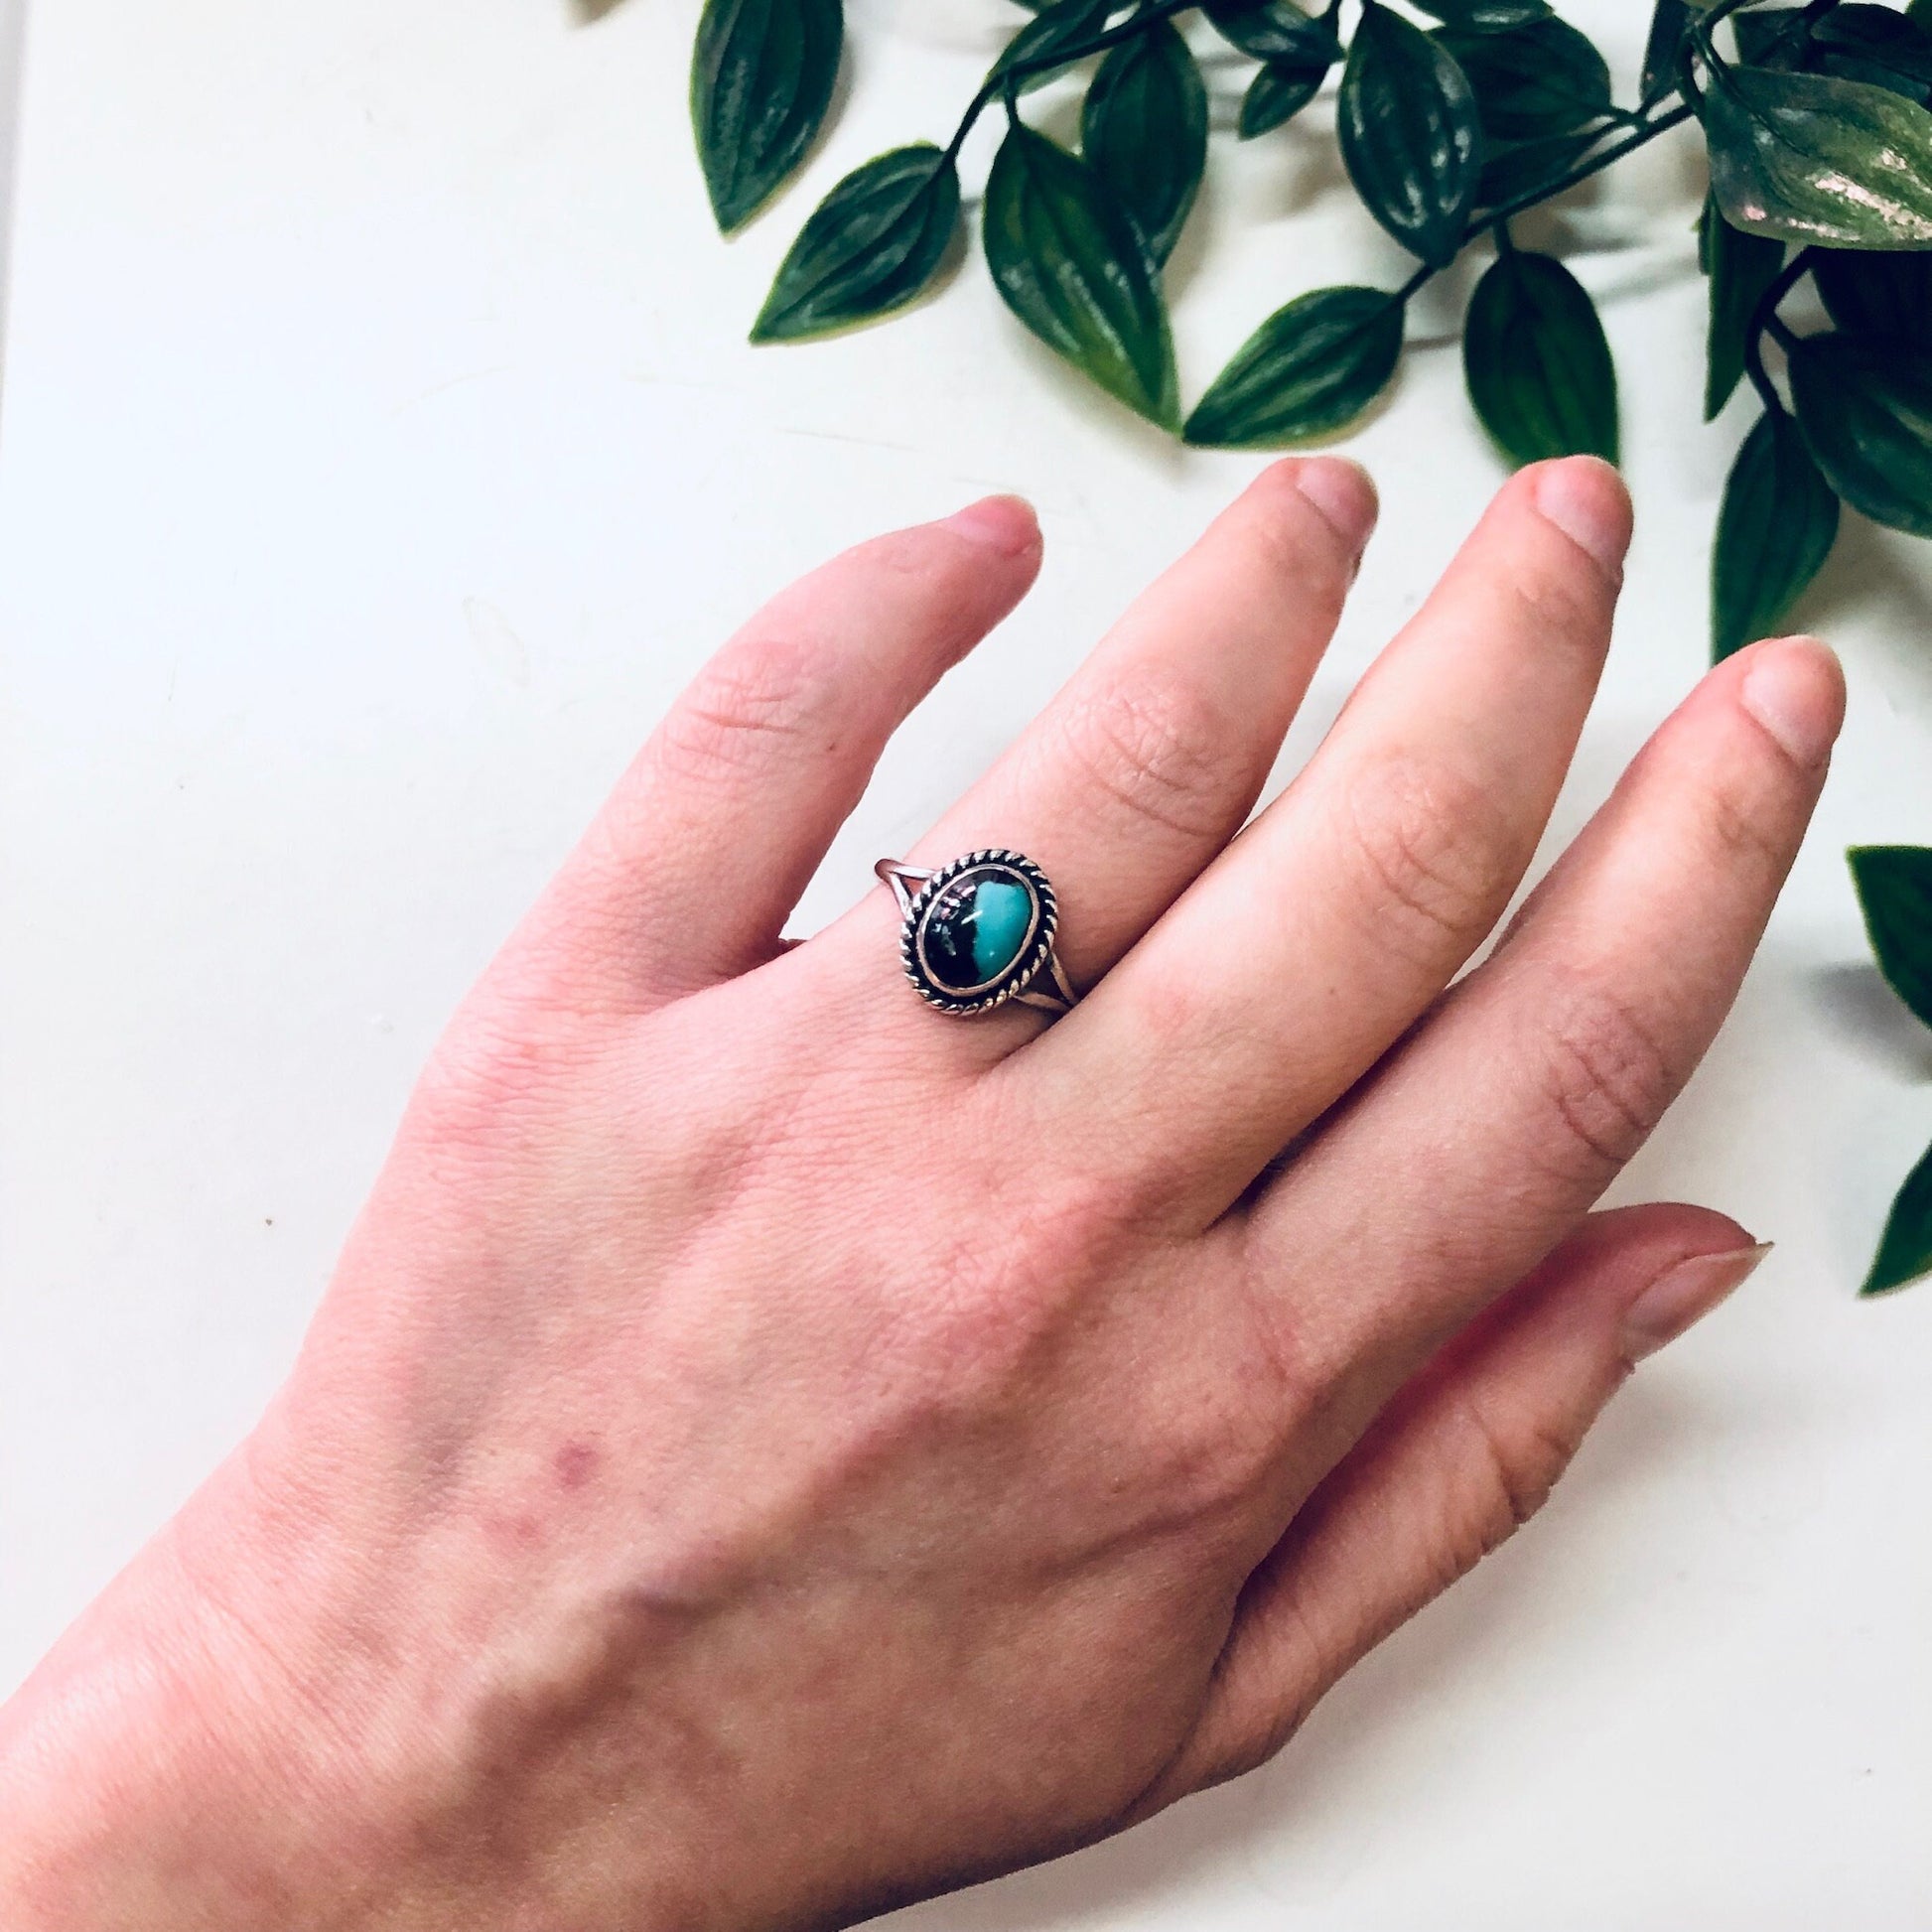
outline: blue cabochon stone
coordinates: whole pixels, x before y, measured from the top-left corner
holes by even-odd
[[[995,980],[1019,958],[1033,929],[1035,913],[1034,896],[1027,886],[1011,877],[989,871],[964,874],[941,891],[924,920],[923,952],[932,977],[949,992],[964,992]]]

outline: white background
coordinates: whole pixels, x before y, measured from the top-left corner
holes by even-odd
[[[975,258],[941,300],[887,328],[810,349],[752,351],[743,331],[809,202],[864,155],[949,125],[1013,10],[1002,0],[856,0],[843,114],[795,197],[731,246],[711,233],[684,116],[694,0],[623,0],[591,19],[566,0],[47,0],[28,27],[0,466],[0,1685],[11,1683],[244,1428],[285,1367],[435,1029],[682,679],[760,597],[845,541],[1005,486],[1036,499],[1049,542],[1040,590],[908,732],[811,896],[807,924],[842,904],[1020,725],[1138,586],[1257,468],[1259,460],[1180,452],[1062,376],[1002,312]],[[1932,1904],[1932,1285],[1872,1307],[1852,1299],[1892,1187],[1932,1137],[1932,1045],[1869,974],[1841,853],[1848,841],[1932,840],[1932,552],[1855,524],[1804,615],[1845,648],[1854,696],[1841,768],[1736,1022],[1623,1191],[1711,1201],[1780,1245],[1748,1292],[1624,1395],[1544,1519],[1336,1692],[1279,1765],[1084,1857],[905,1915],[922,1932],[1086,1926],[1330,1932],[1925,1931]],[[1608,682],[1560,818],[1569,829],[1703,661],[1707,534],[1741,414],[1701,430],[1696,145],[1663,145],[1561,222],[1619,351],[1639,533]],[[1341,186],[1323,108],[1249,150],[1218,141],[1210,193],[1172,275],[1190,396],[1263,314],[1311,285],[1403,272]],[[1400,396],[1353,441],[1385,489],[1384,533],[1290,757],[1302,756],[1375,646],[1414,605],[1501,472],[1462,408],[1447,305],[1423,307]],[[1630,79],[1645,12],[1631,0],[1577,0]]]

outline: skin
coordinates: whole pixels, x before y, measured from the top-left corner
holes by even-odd
[[[1736,1224],[1689,1205],[1589,1212],[1695,1067],[1731,1001],[1815,803],[1844,703],[1836,660],[1810,639],[1756,645],[1709,674],[1475,970],[1542,833],[1605,656],[1630,512],[1613,472],[1581,459],[1516,476],[1293,785],[1239,837],[1357,568],[1374,494],[1353,466],[1318,458],[1272,467],[1136,605],[1049,710],[912,854],[929,865],[983,844],[1026,850],[1060,891],[1066,966],[1090,997],[1059,1023],[1016,1007],[967,1023],[928,1011],[898,978],[896,905],[882,889],[800,946],[782,925],[898,720],[1027,591],[1039,561],[1032,513],[1002,498],[847,553],[756,617],[678,704],[438,1047],[290,1380],[248,1441],[0,1713],[0,1920],[14,1932],[701,1932],[831,1926],[1097,1839],[1267,1758],[1353,1661],[1531,1515],[1630,1366],[1723,1299],[1762,1253]]]

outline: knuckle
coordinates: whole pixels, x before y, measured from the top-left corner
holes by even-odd
[[[1750,795],[1733,784],[1720,784],[1712,793],[1708,808],[1709,829],[1726,875],[1765,876],[1781,878],[1791,858],[1788,834],[1778,819],[1765,811],[1762,797]]]
[[[1109,803],[1136,822],[1157,827],[1191,841],[1225,835],[1231,816],[1245,807],[1253,781],[1246,744],[1239,730],[1183,676],[1143,677],[1081,704],[1067,719],[1064,745],[1083,777]]]
[[[1379,938],[1415,965],[1434,967],[1467,955],[1488,931],[1520,859],[1515,831],[1485,788],[1451,768],[1406,757],[1389,759],[1344,789],[1345,843],[1356,859],[1356,889],[1363,916]]]
[[[1468,1451],[1472,1506],[1459,1512],[1466,1534],[1452,1541],[1448,1556],[1451,1576],[1460,1575],[1510,1537],[1541,1510],[1576,1454],[1581,1442],[1582,1429],[1543,1417],[1514,1417],[1504,1422],[1490,1415],[1478,1401],[1465,1403],[1461,1419]]]
[[[659,768],[679,777],[705,780],[735,773],[782,755],[813,756],[836,748],[838,711],[819,650],[787,636],[742,639],[709,663],[665,718],[653,742],[653,758]]]
[[[1553,1146],[1546,1137],[1544,1158],[1562,1163],[1565,1177],[1597,1183],[1630,1160],[1657,1125],[1677,1084],[1676,1070],[1661,1041],[1629,1003],[1596,980],[1583,979],[1563,985],[1543,1044],[1548,1106],[1559,1132]]]

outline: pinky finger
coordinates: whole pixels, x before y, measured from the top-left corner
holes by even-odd
[[[1688,1328],[1743,1282],[1767,1252],[1723,1215],[1687,1206],[1648,1206],[1595,1214],[1526,1282],[1492,1309],[1405,1389],[1318,1489],[1247,1585],[1198,1728],[1148,1810],[1257,1766],[1275,1753],[1333,1683],[1372,1648],[1505,1540],[1540,1507],[1604,1406],[1636,1362]]]

